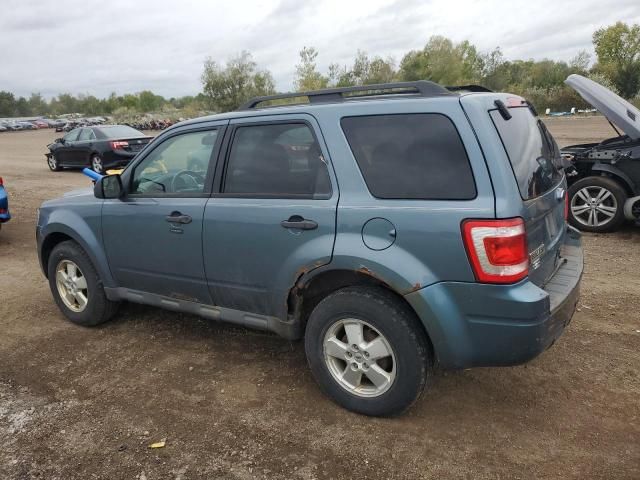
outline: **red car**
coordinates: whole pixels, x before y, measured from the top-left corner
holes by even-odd
[[[37,120],[30,122],[33,123],[38,129],[47,128],[50,126],[47,123],[42,120]]]

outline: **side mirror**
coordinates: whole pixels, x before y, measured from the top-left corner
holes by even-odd
[[[96,181],[94,188],[94,194],[96,198],[105,199],[117,199],[123,196],[124,191],[120,175],[116,174],[114,175],[107,175]]]
[[[57,138],[56,140],[55,138],[55,143],[63,144],[65,143],[65,139],[63,138]]]

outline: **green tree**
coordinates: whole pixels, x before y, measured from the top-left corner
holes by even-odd
[[[22,97],[19,97],[16,102],[16,106],[15,113],[16,115],[21,117],[28,116],[32,115],[32,112],[30,108],[29,103],[26,98]]]
[[[341,67],[336,64],[331,65],[329,69],[329,77],[332,83],[338,86],[364,85],[380,83],[386,83],[394,81],[397,74],[393,59],[391,58],[384,59],[378,56],[370,59],[366,53],[362,51],[358,51],[351,68]]]
[[[10,117],[15,114],[16,106],[16,101],[13,93],[5,91],[0,91],[0,117]]]
[[[329,82],[329,77],[323,75],[317,70],[316,59],[318,55],[318,51],[313,47],[303,47],[303,49],[299,52],[300,60],[296,67],[296,74],[294,82],[295,89],[300,92],[320,89],[328,87]]]
[[[33,115],[42,115],[40,116],[46,115],[49,111],[49,105],[44,99],[40,93],[32,93],[29,99],[28,98],[29,109]]]
[[[479,82],[482,76],[482,69],[483,65],[482,58],[475,47],[466,40],[455,45],[450,39],[440,36],[432,36],[422,50],[409,51],[403,58],[400,64],[399,75],[401,79],[410,81],[424,79],[447,85],[459,85]]]
[[[610,78],[624,97],[631,98],[639,92],[640,86],[640,25],[636,24],[630,26],[622,22],[618,22],[611,26],[597,30],[593,35],[593,41],[597,57],[596,71],[604,74]]]
[[[249,52],[243,51],[237,56],[229,60],[224,67],[219,65],[209,57],[205,60],[203,72],[201,78],[203,89],[209,108],[219,111],[228,111],[236,109],[243,103],[255,96],[270,95],[275,93],[274,81],[270,72],[266,70],[257,70],[257,66]]]
[[[139,110],[146,113],[155,111],[160,110],[162,106],[166,101],[162,96],[157,95],[150,91],[146,90],[139,93]]]

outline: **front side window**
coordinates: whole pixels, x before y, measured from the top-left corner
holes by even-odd
[[[475,199],[476,189],[473,174],[463,143],[452,121],[444,115],[428,113],[424,114],[402,114],[347,117],[341,120],[342,128],[369,190],[374,197],[387,199],[460,200]]]
[[[293,197],[310,198],[328,198],[332,191],[326,163],[319,146],[310,128],[301,122],[292,124],[278,124],[243,126],[236,129],[229,156],[224,185],[224,193],[242,196]]]
[[[136,165],[132,177],[131,194],[140,194],[150,196],[161,196],[173,194],[200,194],[204,192],[206,176],[218,135],[218,130],[208,130],[181,134],[167,139],[146,156],[140,164]]]

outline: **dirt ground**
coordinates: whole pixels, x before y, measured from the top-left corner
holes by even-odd
[[[42,201],[89,183],[79,172],[49,172],[43,157],[45,145],[58,135],[51,131],[0,133],[0,172],[8,187],[14,219],[0,231],[0,479],[117,479],[276,478],[281,479],[370,478],[639,479],[640,471],[640,228],[629,226],[612,235],[584,235],[586,263],[581,302],[572,323],[556,345],[526,366],[438,373],[429,392],[403,417],[392,419],[368,418],[344,411],[321,394],[306,365],[302,343],[189,316],[126,304],[116,320],[99,328],[86,329],[67,323],[56,307],[38,265],[34,237],[35,210]],[[601,117],[581,119],[555,118],[547,122],[560,144],[605,138],[612,130]],[[149,444],[166,439],[165,448],[149,449]]]

